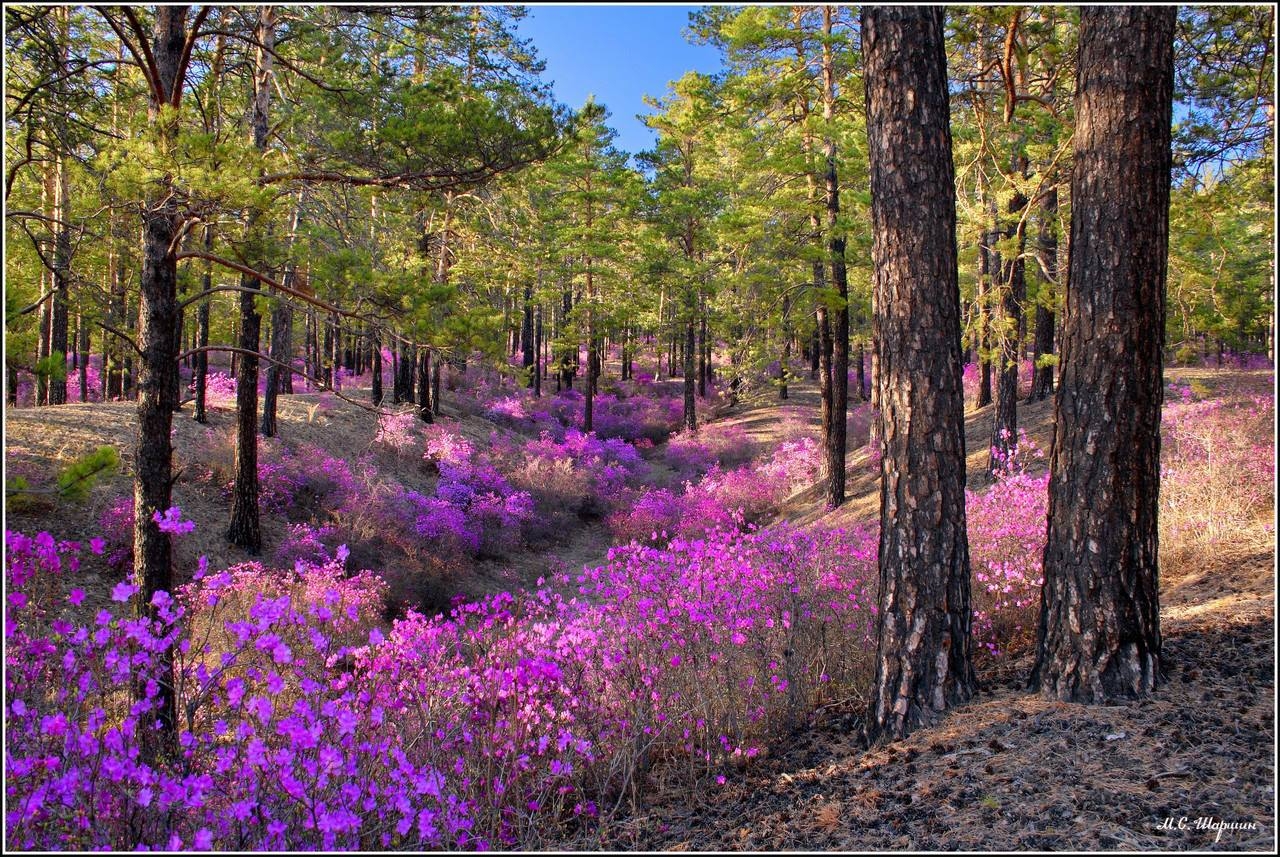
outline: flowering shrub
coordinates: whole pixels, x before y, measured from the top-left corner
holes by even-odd
[[[380,413],[378,419],[378,430],[374,439],[374,443],[394,453],[404,453],[416,446],[419,441],[417,427],[422,423],[411,410],[398,413]]]
[[[133,533],[135,520],[134,499],[127,495],[121,495],[114,499],[100,516],[98,522],[105,544],[105,558],[108,566],[113,572],[123,575],[131,573],[133,568]]]
[[[236,380],[232,375],[219,371],[209,371],[206,375],[206,402],[208,406],[234,407],[236,398]]]
[[[102,395],[101,354],[82,355],[80,359],[85,360],[86,384],[86,401],[93,402],[101,401]],[[67,402],[81,402],[80,380],[79,368],[68,368],[67,377]]]
[[[276,562],[283,568],[293,568],[298,562],[309,563],[325,563],[331,559],[339,539],[337,528],[331,525],[314,526],[308,523],[287,524],[287,535],[278,548],[275,555]]]
[[[735,425],[724,426],[710,425],[695,433],[683,431],[671,437],[664,452],[665,463],[677,473],[681,479],[691,479],[703,475],[714,466],[726,466],[742,462],[750,458],[753,447],[744,430]]]
[[[1006,457],[996,447],[991,450],[998,463],[993,472],[995,482],[982,492],[966,491],[966,511],[971,567],[975,584],[973,589],[974,611],[973,631],[977,643],[996,656],[1015,644],[1029,644],[1034,631],[1043,578],[1043,556],[1046,540],[1049,473],[1043,469],[1044,452],[1019,429],[1018,441]]]
[[[1219,544],[1262,516],[1269,516],[1274,504],[1275,456],[1274,432],[1275,414],[1274,396],[1242,395],[1230,398],[1198,399],[1191,384],[1175,387],[1163,412],[1160,512],[1161,548],[1180,542],[1183,546]]]
[[[624,548],[577,581],[582,597],[566,598],[545,587],[519,598],[504,593],[433,619],[412,613],[386,633],[376,623],[385,587],[373,574],[346,575],[340,560],[280,572],[252,563],[210,574],[202,567],[176,598],[158,592],[154,621],[119,617],[104,609],[84,627],[65,617],[47,581],[75,571],[76,545],[6,534],[7,845],[20,848],[417,848],[515,846],[597,813],[603,799],[617,796],[657,754],[684,753],[704,775],[723,759],[753,756],[771,727],[796,716],[820,697],[829,682],[850,678],[865,665],[868,627],[864,590],[875,543],[864,535],[805,534],[785,528],[672,544],[668,549]],[[179,721],[176,758],[151,761],[138,744],[158,697],[159,653],[173,647]],[[137,588],[122,582],[112,597],[127,602]],[[84,592],[74,588],[66,601],[76,604]]]
[[[155,621],[120,618],[103,609],[89,626],[80,626],[22,597],[6,604],[6,843],[9,847],[70,850],[131,847],[175,849],[457,847],[472,843],[468,813],[438,770],[414,766],[397,731],[341,665],[349,661],[352,640],[376,643],[382,636],[368,624],[369,609],[380,600],[379,583],[368,574],[347,578],[333,565],[280,574],[250,564],[208,576],[186,588],[179,599],[157,592]],[[39,579],[73,571],[76,545],[7,533],[6,573],[12,594],[23,594]],[[138,745],[158,693],[158,652],[174,647],[180,723],[177,759],[151,761]],[[112,597],[126,602],[136,589],[121,583]],[[128,704],[133,686],[141,699]]]

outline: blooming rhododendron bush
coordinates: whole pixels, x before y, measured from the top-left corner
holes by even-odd
[[[177,594],[157,593],[155,622],[131,618],[132,583],[120,582],[111,593],[117,608],[80,615],[84,592],[75,586],[80,546],[11,532],[6,539],[7,845],[20,848],[336,848],[512,846],[537,841],[615,804],[645,766],[661,758],[678,759],[692,778],[708,774],[729,759],[755,756],[774,728],[804,714],[832,686],[857,679],[870,643],[869,581],[874,565],[874,539],[865,531],[804,532],[780,526],[754,532],[725,531],[658,549],[636,545],[613,550],[606,565],[518,596],[503,593],[432,618],[412,611],[386,631],[379,623],[385,585],[375,574],[345,571],[346,549],[327,562],[278,571],[253,562],[212,573],[203,562]],[[171,644],[176,651],[180,757],[149,763],[139,754],[138,734],[152,716],[157,654]],[[173,511],[161,524],[177,536],[188,528]],[[145,688],[141,702],[131,700],[133,686]]]

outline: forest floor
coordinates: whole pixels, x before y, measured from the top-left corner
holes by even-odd
[[[1257,532],[1241,533],[1228,550],[1177,557],[1162,568],[1161,597],[1166,679],[1154,696],[1141,702],[1093,707],[1047,701],[1024,690],[1031,652],[1014,650],[1001,659],[979,658],[980,696],[905,740],[866,751],[855,738],[862,699],[828,705],[811,722],[777,742],[763,759],[696,793],[653,781],[642,806],[567,848],[630,850],[1165,849],[1271,850],[1275,842],[1274,529],[1260,524]],[[50,506],[7,512],[6,527],[85,541],[98,533],[98,517],[114,497],[129,493],[135,420],[133,403],[96,403],[45,409],[12,409],[6,415],[6,463],[9,474],[49,472],[105,443],[121,450],[122,472],[103,481],[74,515]],[[190,406],[173,421],[178,476],[173,501],[202,526],[178,545],[177,565],[190,568],[203,553],[215,568],[250,559],[226,544],[220,523],[229,515],[225,496],[191,474],[208,463],[191,459],[209,429],[225,433],[235,420],[232,407],[213,408],[208,429],[191,420]],[[583,522],[549,548],[480,563],[462,590],[471,596],[533,583],[539,577],[602,562],[611,542],[600,522]],[[281,435],[352,459],[370,448],[377,425],[371,413],[312,393],[280,398]],[[784,503],[779,516],[797,523],[854,524],[877,517],[877,470],[869,464],[865,424],[852,419],[847,504],[835,513],[823,513],[821,484],[796,493]],[[775,443],[787,422],[817,426],[817,395],[808,381],[801,381],[784,404],[768,392],[715,416],[721,424],[737,424],[758,449]],[[983,487],[993,407],[965,412],[970,488]],[[1172,369],[1170,377],[1215,391],[1220,386],[1249,387],[1273,376]],[[1019,405],[1019,425],[1047,453],[1052,438],[1052,402]],[[445,410],[445,425],[484,441],[494,425]],[[87,558],[85,573],[101,572],[102,586],[88,587],[88,610],[107,603],[108,578],[99,558]],[[264,517],[264,556],[284,537],[284,522]],[[415,456],[396,473],[407,486],[424,477]],[[1208,822],[1248,826],[1216,831]]]
[[[714,851],[803,850],[1188,850],[1271,851],[1275,843],[1275,530],[1260,522],[1223,551],[1175,557],[1162,571],[1161,596],[1165,682],[1148,700],[1098,707],[1049,701],[1025,690],[1032,659],[1027,647],[999,659],[977,658],[981,692],[975,700],[901,741],[866,750],[856,737],[865,700],[850,699],[828,707],[810,724],[777,742],[767,758],[696,795],[654,782],[647,804],[581,847],[626,850]],[[822,485],[794,495],[782,511],[793,520],[849,525],[878,515],[878,483],[864,448],[850,450],[849,501],[836,513],[821,512]],[[1270,375],[1171,369],[1169,378],[1217,393],[1270,392]],[[994,407],[966,411],[969,488],[990,484],[985,469]],[[1053,411],[1050,401],[1018,407],[1019,426],[1047,453],[1052,441]],[[767,426],[772,405],[762,403],[730,418]],[[1210,825],[1236,824],[1220,831]]]

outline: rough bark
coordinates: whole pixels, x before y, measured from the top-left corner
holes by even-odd
[[[960,312],[955,235],[954,183],[943,33],[943,10],[939,7],[863,7],[862,22],[872,199],[875,324],[880,346],[879,364],[881,461],[881,507],[879,629],[875,682],[865,728],[870,741],[895,739],[936,720],[943,710],[968,700],[977,689],[970,656],[969,558],[965,526],[965,467]]]
[[[148,622],[158,619],[151,597],[158,591],[173,591],[171,538],[160,530],[152,515],[170,509],[172,481],[172,374],[177,372],[179,345],[175,340],[177,307],[177,277],[174,244],[181,219],[176,196],[161,186],[149,196],[143,211],[143,255],[140,290],[137,428],[134,467],[134,569],[140,588],[133,601],[137,617]],[[159,6],[156,11],[152,51],[156,66],[158,90],[152,89],[148,120],[157,127],[161,157],[171,152],[178,128],[160,111],[182,84],[178,71],[186,37],[187,6]],[[155,652],[158,693],[154,700],[153,717],[140,718],[139,730],[144,760],[177,754],[176,711],[171,650]],[[135,682],[135,699],[146,699],[146,681]],[[148,728],[158,720],[160,729]]]
[[[1031,685],[1050,698],[1090,703],[1149,694],[1159,683],[1161,647],[1158,594],[1158,528],[1159,464],[1171,156],[1174,6],[1082,7],[1078,50],[1069,267],[1049,493],[1049,516],[1040,619]]]

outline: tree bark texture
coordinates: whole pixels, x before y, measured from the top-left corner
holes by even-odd
[[[174,240],[181,220],[176,197],[163,187],[148,198],[143,214],[143,258],[140,284],[138,402],[134,473],[134,569],[140,588],[133,601],[137,617],[150,622],[158,619],[151,597],[158,591],[172,592],[172,552],[169,535],[161,531],[153,515],[171,507],[172,467],[173,373],[177,372],[179,343],[175,341],[177,309],[177,278]],[[159,6],[156,11],[152,49],[158,78],[151,94],[148,119],[158,127],[162,155],[173,146],[177,128],[160,110],[181,83],[178,72],[185,41],[188,6]],[[139,730],[144,759],[152,760],[177,753],[176,710],[171,651],[156,652],[155,679],[159,687],[153,711],[161,728],[153,731],[148,717],[140,718]],[[136,699],[146,699],[145,681],[138,681],[135,688]]]
[[[1158,511],[1160,432],[1171,160],[1174,6],[1082,7],[1078,49],[1070,253],[1049,493],[1049,516],[1040,619],[1031,685],[1050,698],[1095,704],[1150,693],[1159,681],[1161,642],[1158,596]]]
[[[880,347],[877,383],[880,389],[881,503],[879,630],[875,683],[865,725],[870,741],[901,738],[919,726],[930,724],[946,709],[970,699],[977,687],[970,656],[969,561],[965,513],[965,465],[960,308],[955,237],[954,183],[943,33],[943,10],[939,7],[863,7],[862,20],[872,197],[875,324]]]

